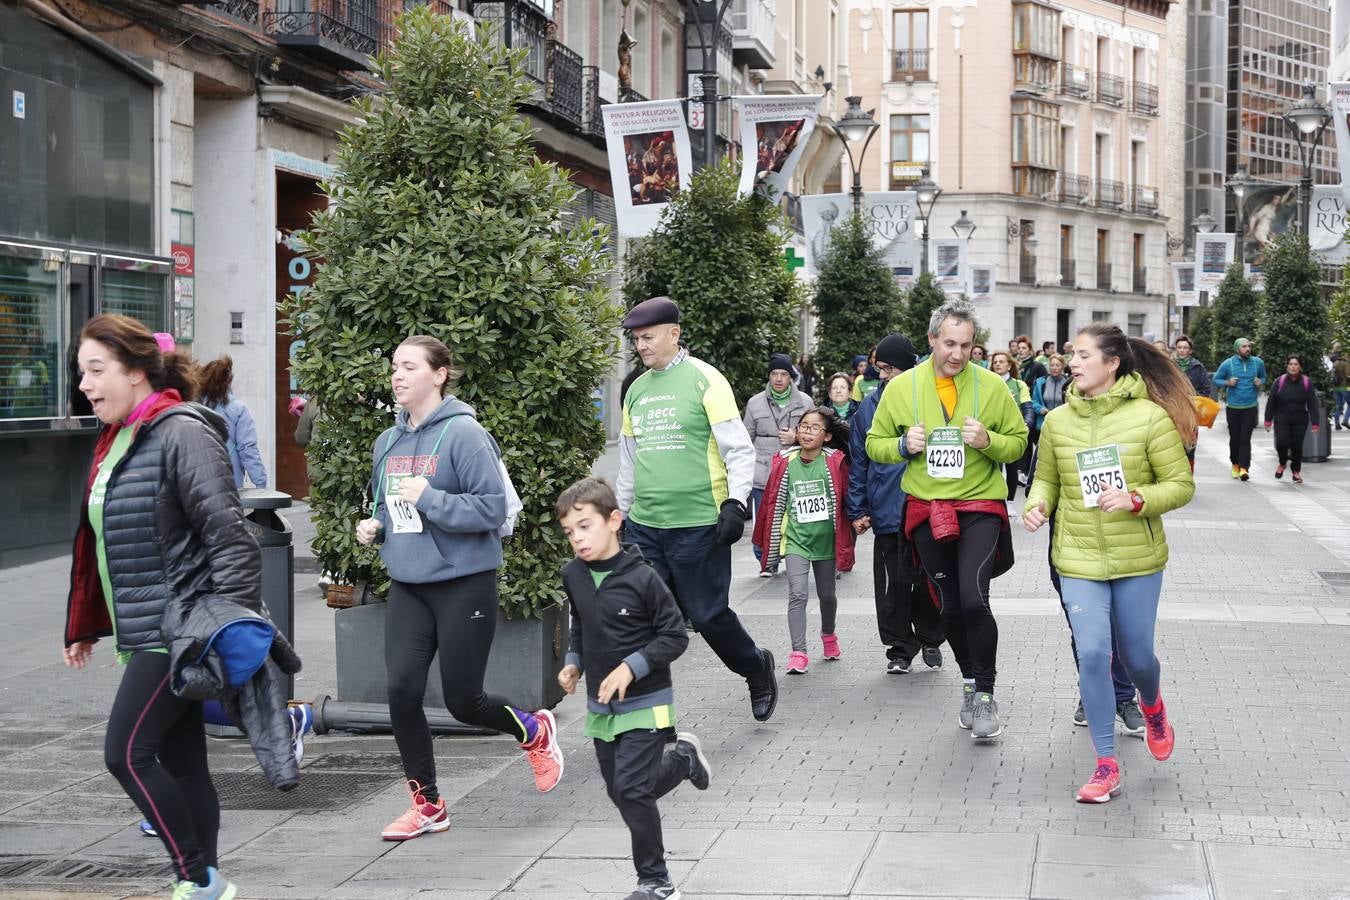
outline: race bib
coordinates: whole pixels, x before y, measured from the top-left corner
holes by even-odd
[[[1098,508],[1102,492],[1108,489],[1126,490],[1126,483],[1118,445],[1109,445],[1076,452],[1076,461],[1079,480],[1085,507]]]
[[[934,429],[928,433],[926,443],[926,460],[928,474],[934,478],[954,480],[963,478],[966,451],[960,427],[942,427]]]
[[[399,498],[399,486],[402,480],[412,476],[408,474],[391,474],[386,476],[385,493],[385,501],[394,534],[420,533],[424,530],[420,514],[413,505]]]
[[[792,510],[795,521],[800,524],[819,522],[828,519],[829,515],[827,491],[823,480],[801,481],[793,484]]]

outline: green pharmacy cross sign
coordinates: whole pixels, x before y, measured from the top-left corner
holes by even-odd
[[[794,248],[789,246],[784,250],[783,257],[783,265],[788,271],[792,272],[804,266],[805,262],[804,258],[798,256]]]

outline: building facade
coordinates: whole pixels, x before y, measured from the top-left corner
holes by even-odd
[[[1179,73],[1170,43],[1185,32],[1185,15],[1166,0],[1078,0],[1057,4],[1031,0],[986,6],[966,0],[849,0],[844,39],[847,92],[862,96],[864,109],[875,105],[881,132],[863,163],[864,189],[906,189],[927,170],[943,190],[929,223],[932,237],[951,237],[951,226],[964,210],[977,226],[968,247],[970,261],[997,265],[996,299],[982,312],[996,342],[1020,334],[1063,343],[1088,321],[1112,320],[1137,336],[1167,332],[1168,224],[1181,208],[1177,167],[1167,165],[1167,141],[1184,113],[1164,86]]]

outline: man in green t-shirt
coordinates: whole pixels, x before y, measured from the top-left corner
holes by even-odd
[[[624,399],[617,495],[626,520],[626,534],[672,590],[683,613],[727,667],[748,680],[753,718],[766,722],[777,704],[777,686],[772,653],[757,646],[729,605],[731,547],[742,535],[749,516],[745,503],[754,481],[755,452],[727,379],[713,367],[693,357],[680,345],[679,308],[669,297],[655,297],[637,304],[624,320],[647,370],[633,382]]]

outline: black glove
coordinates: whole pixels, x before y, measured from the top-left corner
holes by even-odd
[[[735,543],[743,536],[745,523],[751,517],[744,503],[730,497],[722,503],[716,527],[715,543],[719,546],[729,546]]]

